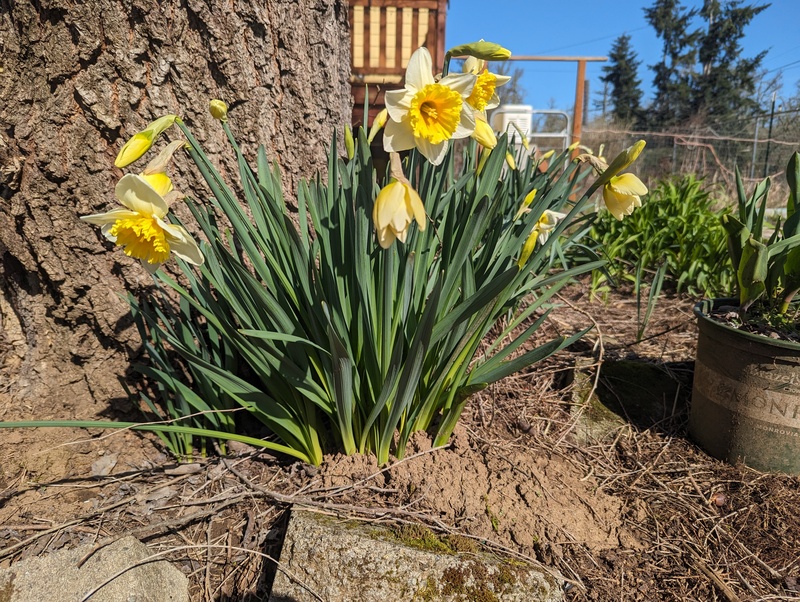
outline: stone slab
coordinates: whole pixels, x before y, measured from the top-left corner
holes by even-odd
[[[77,564],[94,549],[92,545],[62,550],[40,557],[29,558],[13,564],[8,569],[0,569],[0,602],[79,602],[93,589],[120,571],[132,567],[93,594],[87,602],[189,602],[188,579],[182,572],[165,560],[149,561],[135,567],[154,552],[135,538],[128,536],[98,550],[79,568]]]
[[[407,602],[562,602],[563,595],[556,572],[546,570],[541,566],[497,557],[478,550],[468,553],[437,553],[406,545],[390,530],[359,522],[336,519],[306,511],[293,510],[280,557],[281,566],[276,576],[269,602],[396,602],[400,600]]]

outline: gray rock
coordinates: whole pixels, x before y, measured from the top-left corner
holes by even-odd
[[[93,550],[92,545],[58,551],[45,556],[26,559],[14,564],[9,568],[0,570],[0,602],[79,602],[91,591],[119,572],[132,567],[102,587],[89,598],[89,602],[189,602],[188,579],[179,570],[163,559],[137,564],[154,553],[142,543],[130,535],[98,550],[78,569],[78,562]]]
[[[468,553],[434,552],[406,545],[389,530],[357,522],[334,519],[303,511],[293,511],[281,554],[279,569],[269,602],[394,602],[401,600],[408,602],[463,602],[475,600],[506,602],[560,602],[563,598],[557,573],[536,565],[497,557],[477,550]],[[447,548],[429,533],[420,542],[431,548]]]

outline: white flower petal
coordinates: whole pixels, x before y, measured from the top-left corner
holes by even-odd
[[[384,130],[384,149],[388,152],[399,152],[416,147],[416,141],[407,118],[400,122],[392,120],[388,121]]]
[[[409,109],[414,95],[409,93],[406,89],[387,91],[385,94],[385,105],[391,119],[398,121],[402,119]]]
[[[470,73],[463,73],[461,74],[451,74],[442,79],[440,83],[447,86],[458,93],[463,97],[468,97],[471,93],[474,86],[477,81],[477,76]]]
[[[417,138],[416,143],[418,150],[434,165],[439,165],[443,160],[448,148],[448,140],[437,144],[433,144],[425,138]]]
[[[204,262],[204,258],[196,242],[186,230],[181,226],[175,224],[163,223],[159,220],[159,225],[161,225],[167,236],[167,240],[170,246],[170,251],[178,257],[191,264],[196,265],[202,265]]]
[[[406,73],[405,84],[408,89],[415,92],[427,85],[435,83],[432,71],[432,60],[429,52],[426,48],[421,47],[412,54],[409,60]]]
[[[113,225],[117,220],[122,219],[139,217],[140,214],[125,208],[115,208],[105,213],[99,214],[94,214],[80,217],[80,219],[89,223],[102,226],[109,225]]]
[[[127,208],[141,215],[162,218],[168,213],[168,207],[165,201],[147,181],[140,176],[133,174],[127,174],[121,178],[115,189],[115,193],[119,201]]]
[[[465,105],[461,113],[460,120],[452,137],[454,140],[471,136],[475,129],[476,125],[474,111],[469,105]]]

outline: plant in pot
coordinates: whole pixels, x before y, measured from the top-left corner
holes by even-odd
[[[768,177],[747,197],[738,169],[736,173],[738,214],[724,214],[721,221],[727,233],[729,253],[738,286],[738,298],[703,300],[693,309],[698,318],[699,334],[689,425],[690,435],[711,455],[732,463],[739,462],[760,470],[800,474],[800,338],[799,305],[795,298],[800,288],[800,212],[797,207],[800,176],[800,154],[794,152],[785,171],[789,190],[784,216],[776,210],[777,223],[770,225],[767,201],[771,183]]]

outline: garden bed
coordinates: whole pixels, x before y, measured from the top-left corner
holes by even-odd
[[[472,398],[448,447],[432,451],[428,438],[416,435],[406,458],[381,469],[372,457],[327,456],[319,469],[236,445],[227,458],[213,457],[195,464],[175,465],[152,434],[67,430],[5,432],[0,440],[0,564],[82,542],[104,543],[131,533],[158,551],[181,547],[170,559],[190,575],[194,600],[265,600],[279,551],[287,510],[293,503],[326,513],[392,524],[424,524],[434,533],[463,535],[501,554],[544,562],[565,576],[566,600],[800,600],[800,523],[800,479],[721,464],[701,452],[686,436],[686,414],[696,333],[692,299],[662,296],[641,343],[636,344],[636,298],[625,292],[613,292],[607,304],[591,302],[585,289],[571,286],[558,299],[562,304],[537,335],[543,338],[595,324],[596,328],[576,345],[527,371],[506,379]],[[615,382],[604,380],[603,363],[621,359],[658,366],[677,383],[677,394],[662,405],[671,411],[627,415],[621,393],[614,408],[624,418],[600,440],[580,436],[580,426],[589,408],[576,393],[574,368],[577,362],[603,400],[615,397]],[[41,416],[59,416],[60,407],[36,407]],[[0,395],[0,417],[17,413]],[[104,409],[77,407],[81,419]],[[649,390],[652,383],[645,378],[638,385]]]

